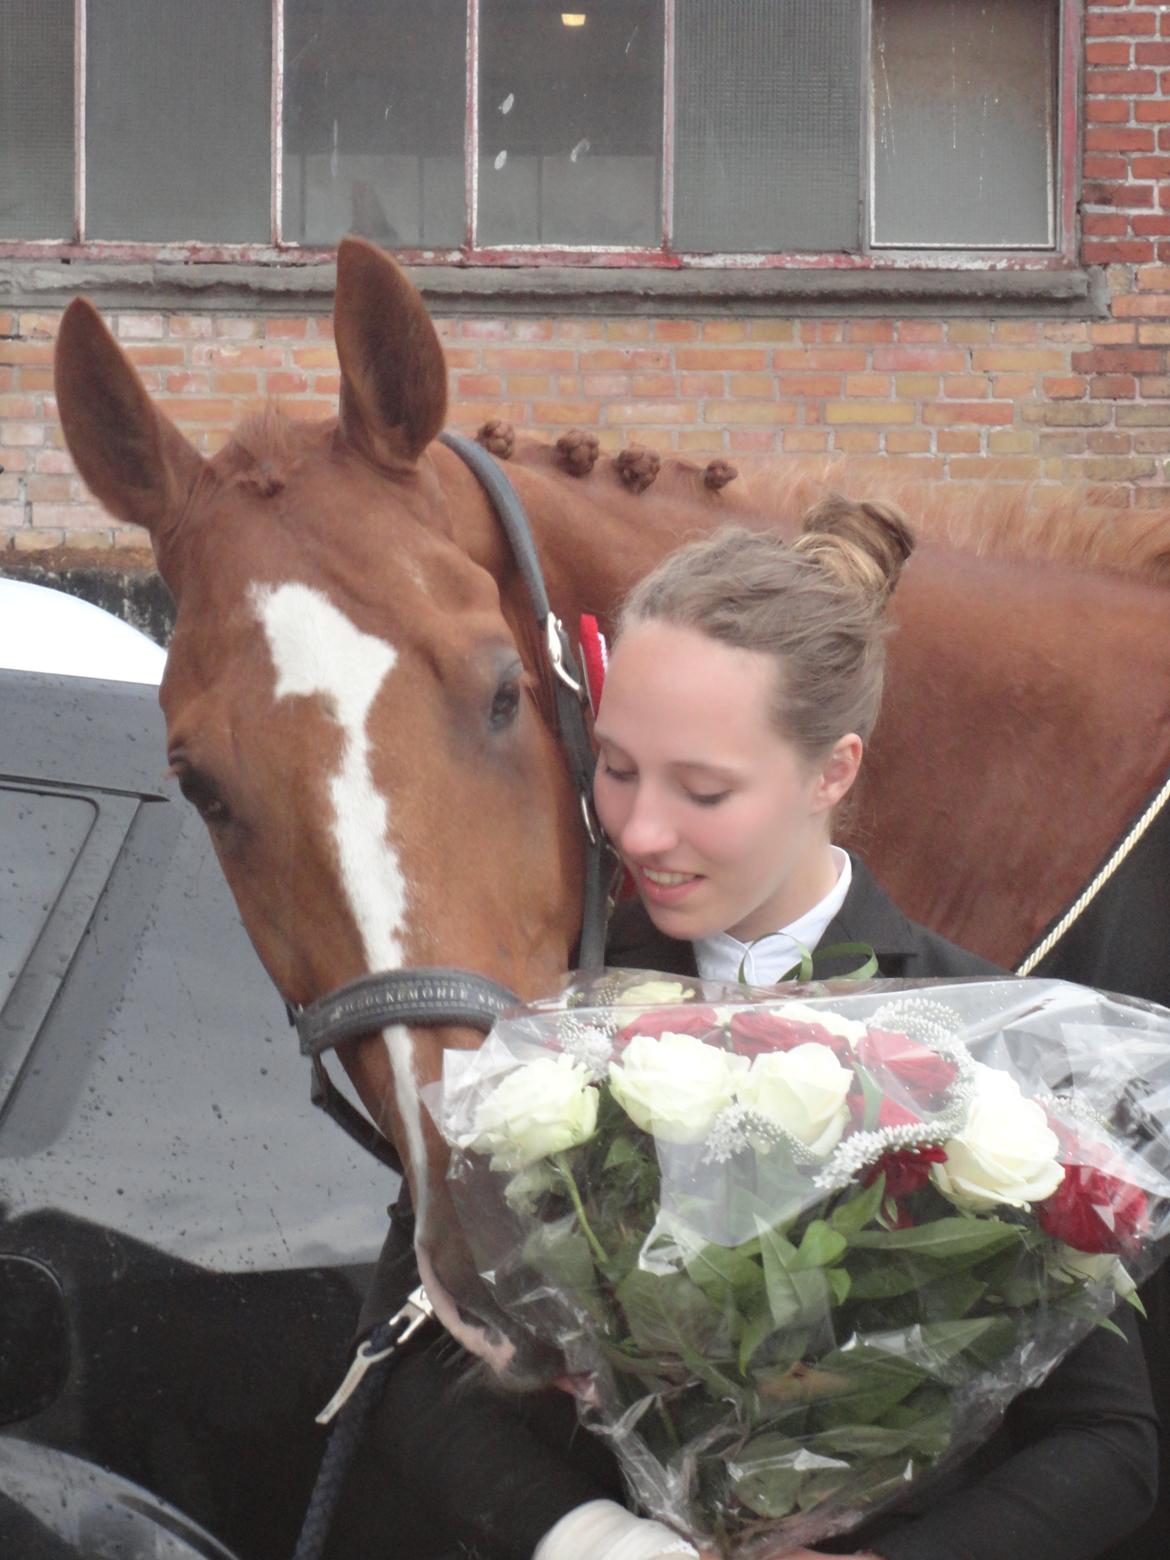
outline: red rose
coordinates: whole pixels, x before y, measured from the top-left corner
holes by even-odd
[[[815,1043],[828,1046],[845,1066],[852,1062],[852,1052],[847,1039],[831,1033],[820,1024],[756,1010],[751,1010],[733,1015],[731,1023],[732,1048],[739,1054],[750,1056],[770,1052],[787,1052],[802,1044]]]
[[[957,1067],[953,1062],[904,1035],[871,1029],[857,1042],[856,1059],[869,1070],[887,1072],[903,1085],[916,1101],[924,1104],[946,1093],[957,1077]]]
[[[904,1125],[921,1125],[921,1118],[908,1109],[887,1097],[883,1096],[881,1100],[877,1119],[868,1130],[874,1130]],[[865,1099],[859,1087],[854,1087],[846,1097],[846,1104],[851,1117],[853,1130],[862,1130],[865,1112]]]
[[[640,1014],[621,1029],[616,1038],[617,1049],[622,1049],[638,1036],[660,1037],[664,1033],[684,1034],[705,1038],[722,1029],[713,1007],[687,1004],[668,1008],[659,1008]]]
[[[1143,1191],[1115,1175],[1090,1165],[1066,1164],[1064,1177],[1056,1192],[1035,1207],[1038,1223],[1047,1234],[1080,1251],[1092,1254],[1114,1254],[1133,1249],[1146,1231],[1148,1220],[1148,1199]]]
[[[885,1196],[899,1201],[922,1189],[929,1182],[931,1165],[945,1162],[946,1154],[941,1146],[929,1145],[924,1147],[891,1151],[863,1174],[862,1181],[865,1186],[871,1185],[881,1173],[885,1175]]]

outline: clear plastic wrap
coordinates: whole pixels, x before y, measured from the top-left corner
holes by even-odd
[[[479,1052],[450,1052],[429,1103],[452,1150],[450,1183],[478,1268],[510,1318],[562,1352],[587,1424],[613,1443],[639,1506],[705,1545],[742,1558],[815,1543],[855,1525],[985,1440],[1017,1393],[1036,1384],[1155,1267],[1170,1223],[1170,1010],[1047,980],[889,982],[761,991],[611,971],[498,1023]]]

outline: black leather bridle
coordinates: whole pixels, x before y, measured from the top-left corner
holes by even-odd
[[[389,1025],[475,1027],[486,1033],[500,1014],[523,1003],[513,991],[480,974],[452,968],[425,966],[369,973],[303,1006],[288,1004],[289,1020],[298,1030],[301,1052],[313,1060],[311,1099],[360,1145],[399,1173],[403,1164],[391,1143],[334,1085],[325,1068],[324,1053],[353,1038],[373,1033]],[[592,784],[594,758],[585,715],[587,693],[565,628],[552,610],[527,517],[518,494],[496,461],[479,445],[456,433],[442,432],[439,439],[468,465],[487,493],[508,540],[546,649],[553,687],[556,729],[578,797],[587,844],[582,927],[575,962],[579,968],[599,968],[604,962],[608,850],[593,809]]]

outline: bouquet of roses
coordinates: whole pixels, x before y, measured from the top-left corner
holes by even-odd
[[[1170,1011],[1048,980],[895,984],[771,993],[608,972],[499,1022],[480,1052],[449,1052],[434,1112],[452,1149],[452,1189],[481,1272],[508,1314],[562,1352],[588,1423],[613,1441],[635,1495],[647,1511],[729,1555],[808,1545],[851,1526],[987,1436],[1014,1395],[1039,1381],[1093,1325],[1102,1325],[1158,1260],[1157,1241],[1170,1231]]]

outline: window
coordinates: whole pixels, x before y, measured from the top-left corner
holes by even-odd
[[[711,264],[944,263],[948,254],[1069,255],[1073,190],[1061,173],[1074,94],[1081,7],[1075,0],[0,0],[0,240],[13,253],[22,245],[153,246],[279,259],[330,247],[351,230],[415,258],[490,263],[556,258],[583,263]]]

